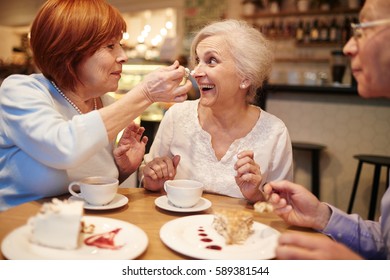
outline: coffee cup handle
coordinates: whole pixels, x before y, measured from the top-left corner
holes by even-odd
[[[70,193],[71,194],[76,197],[81,198],[82,198],[81,194],[80,193],[76,193],[73,189],[73,186],[80,186],[79,183],[80,182],[74,182],[70,183],[70,184],[68,188],[68,190]]]

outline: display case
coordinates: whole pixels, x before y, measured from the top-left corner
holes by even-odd
[[[119,99],[130,90],[142,81],[147,74],[160,67],[168,65],[168,63],[160,61],[138,60],[131,60],[123,65],[121,78],[119,81],[118,90],[109,94],[116,98],[114,99]],[[141,120],[150,121],[161,121],[164,111],[168,104],[162,103],[155,103],[148,107],[141,116]]]
[[[133,59],[135,60],[130,60],[123,65],[122,72],[122,76],[119,82],[118,91],[115,93],[120,94],[126,93],[143,80],[144,76],[156,69],[160,67],[168,65],[168,63],[160,61],[153,61],[137,59]]]

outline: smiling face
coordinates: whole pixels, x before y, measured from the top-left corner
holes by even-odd
[[[386,97],[390,98],[390,81],[389,77],[390,69],[390,51],[389,47],[390,37],[390,24],[364,28],[362,37],[358,39],[351,38],[345,46],[344,51],[351,59],[351,66],[352,72],[358,83],[358,91],[361,96],[366,98],[379,97]],[[360,22],[366,22],[389,18],[390,12],[390,4],[385,0],[367,0],[360,14]]]
[[[194,76],[200,89],[201,97],[200,101],[202,105],[209,106],[218,105],[227,101],[235,101],[240,95],[236,93],[241,90],[244,91],[240,86],[242,79],[238,76],[233,57],[223,36],[220,35],[216,36],[212,36],[204,38],[196,47],[196,66],[194,70]],[[245,94],[241,94],[242,98],[246,95]]]
[[[121,79],[122,65],[127,59],[127,56],[122,48],[119,40],[112,40],[99,49],[91,56],[82,61],[77,69],[80,80],[83,84],[78,88],[82,88],[89,92],[93,92],[96,97],[108,92],[117,90],[120,77]]]

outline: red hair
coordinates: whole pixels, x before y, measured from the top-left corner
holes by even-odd
[[[122,34],[126,31],[126,23],[119,11],[107,3],[103,0],[49,0],[40,9],[32,25],[30,42],[33,53],[34,61],[45,77],[56,82],[57,85],[66,90],[75,90],[77,83],[81,81],[78,79],[77,68],[81,61],[89,57],[105,44],[114,39],[122,38]]]

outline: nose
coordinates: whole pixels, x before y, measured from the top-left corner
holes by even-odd
[[[347,56],[351,56],[349,57],[356,55],[358,51],[358,47],[356,39],[353,37],[352,36],[344,46],[343,51],[343,53]]]
[[[125,50],[121,47],[118,55],[116,61],[117,59],[117,62],[121,63],[125,63],[128,59],[128,55],[127,57]]]
[[[202,69],[202,68],[201,64],[199,64],[193,69],[192,73],[191,73],[194,78],[201,77],[205,75],[205,73]]]

